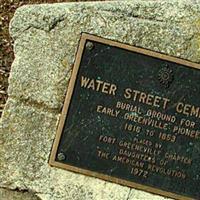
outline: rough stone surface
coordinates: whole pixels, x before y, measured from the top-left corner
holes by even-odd
[[[67,171],[50,167],[48,161],[60,113],[71,72],[79,39],[81,32],[85,32],[148,49],[200,63],[200,0],[185,1],[181,0],[161,1],[134,1],[118,1],[95,3],[73,3],[24,6],[18,9],[10,25],[10,32],[15,41],[14,47],[15,57],[10,78],[9,97],[1,120],[0,139],[0,187],[30,191],[43,200],[80,200],[84,199],[91,200],[148,200],[152,199],[161,200],[166,198],[137,190]]]
[[[14,191],[4,189],[0,189],[0,199],[3,200],[41,200],[33,194],[28,192]]]

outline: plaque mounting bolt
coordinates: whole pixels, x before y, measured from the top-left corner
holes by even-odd
[[[88,50],[92,50],[94,48],[94,44],[92,42],[88,42],[86,43],[86,47]]]
[[[66,159],[66,157],[64,153],[58,153],[57,158],[59,161],[62,161]]]

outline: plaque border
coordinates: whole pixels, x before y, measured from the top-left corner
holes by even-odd
[[[75,61],[71,76],[67,90],[67,93],[65,99],[64,104],[58,125],[55,138],[52,149],[50,154],[49,163],[50,166],[68,170],[74,172],[102,179],[107,181],[134,188],[155,194],[159,195],[180,200],[195,200],[192,198],[188,197],[174,193],[165,191],[163,190],[148,186],[143,185],[135,182],[125,180],[100,173],[89,170],[87,170],[66,164],[61,163],[56,161],[56,154],[64,125],[73,92],[75,84],[83,53],[85,44],[87,40],[98,42],[108,45],[139,53],[153,57],[172,62],[196,69],[200,69],[200,64],[192,62],[160,53],[145,49],[133,46],[104,38],[86,33],[81,33],[81,39],[80,39]]]

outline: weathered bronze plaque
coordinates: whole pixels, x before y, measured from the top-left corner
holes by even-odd
[[[60,121],[50,160],[50,165],[93,176],[121,184],[177,199],[200,199],[200,65],[172,57],[86,34],[82,34],[78,51]]]

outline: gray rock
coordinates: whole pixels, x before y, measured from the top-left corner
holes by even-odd
[[[0,189],[0,194],[1,200],[41,200],[33,194],[29,192],[19,191],[13,191],[4,189]]]
[[[52,109],[60,109],[61,107],[69,78],[81,32],[85,32],[137,46],[142,47],[196,62],[200,62],[199,50],[199,10],[200,4],[197,2],[189,3],[182,1],[124,1],[104,3],[79,3],[46,5],[24,6],[18,9],[13,20],[12,20],[10,29],[11,35],[15,40],[15,50],[16,58],[13,64],[10,82],[9,95],[18,98],[41,104]]]
[[[162,197],[97,179],[48,166],[48,161],[60,113],[74,61],[77,47],[81,32],[86,32],[110,39],[149,49],[195,62],[200,63],[200,1],[196,0],[190,1],[179,0],[165,1],[134,1],[122,1],[86,3],[70,3],[23,6],[17,10],[10,24],[10,32],[15,41],[14,45],[15,57],[9,81],[9,97],[1,120],[0,139],[0,187],[14,189],[26,190],[31,191],[43,200],[79,200],[83,199],[92,200],[100,200],[165,199]]]

